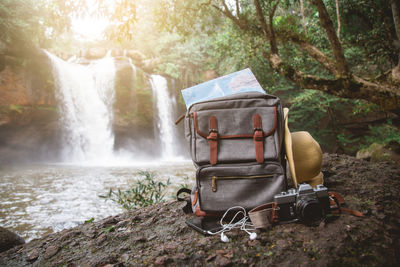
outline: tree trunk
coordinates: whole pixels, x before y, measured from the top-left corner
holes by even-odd
[[[304,0],[300,0],[301,15],[302,17],[302,24],[305,35],[307,35],[307,30],[305,21],[304,6]]]
[[[391,6],[393,17],[394,23],[397,39],[398,40],[400,46],[400,16],[399,11],[396,0],[391,0]],[[400,85],[400,52],[398,56],[399,57],[397,66],[392,70],[392,79],[394,83]]]
[[[393,17],[395,29],[397,37],[397,38],[400,42],[400,16],[399,11],[396,0],[391,0],[391,6]]]
[[[336,62],[338,71],[341,76],[347,76],[350,74],[348,66],[344,56],[341,44],[336,34],[333,24],[332,20],[331,20],[324,4],[322,0],[312,0],[311,2],[316,6],[319,14],[321,25],[327,34],[328,35],[328,39],[331,45]]]

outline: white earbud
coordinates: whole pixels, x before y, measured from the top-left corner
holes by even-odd
[[[254,232],[250,234],[250,240],[255,240],[257,238],[257,234]]]
[[[228,237],[222,232],[221,235],[221,241],[225,243],[228,243],[230,241]]]
[[[255,232],[251,232],[249,231],[254,231],[255,229],[251,222],[248,222],[249,218],[247,217],[245,208],[244,208],[240,206],[235,206],[228,209],[221,218],[220,220],[220,224],[222,227],[222,229],[218,231],[215,232],[209,231],[206,232],[211,235],[215,235],[220,234],[221,236],[221,241],[225,243],[226,243],[230,242],[229,238],[225,235],[225,232],[227,232],[233,229],[237,228],[241,230],[246,232],[249,236],[250,240],[254,240],[257,239],[257,233]],[[224,219],[230,210],[235,210],[233,209],[238,209],[238,210],[229,223],[224,223]],[[234,221],[237,217],[242,215],[244,217],[239,220]],[[246,228],[249,227],[251,228]]]

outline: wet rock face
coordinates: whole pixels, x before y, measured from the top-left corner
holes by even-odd
[[[25,240],[21,237],[15,233],[8,230],[2,227],[0,227],[0,252],[2,252],[12,248],[13,247],[24,244],[25,242]]]
[[[85,56],[88,59],[97,59],[105,57],[107,53],[107,49],[102,47],[92,47],[94,48],[90,48],[86,51]]]
[[[6,66],[0,73],[0,106],[19,105],[23,106],[32,105],[40,105],[55,106],[56,102],[53,88],[51,68],[47,59],[40,58],[40,59],[30,61],[28,66],[24,67],[16,67]]]
[[[7,114],[7,118],[6,123],[0,125],[0,165],[17,164],[15,163],[32,162],[53,159],[57,159],[58,152],[61,148],[61,135],[57,111],[53,109],[42,109],[34,106],[32,107],[24,107],[20,113],[14,111]]]
[[[54,156],[51,152],[57,149],[57,140],[59,126],[58,121],[57,104],[55,98],[54,86],[51,65],[47,56],[43,51],[39,50],[35,54],[26,59],[26,65],[15,64],[11,59],[7,59],[5,68],[0,71],[0,166],[3,164],[11,164],[32,159],[40,159],[42,154],[47,154],[50,150],[50,158]]]

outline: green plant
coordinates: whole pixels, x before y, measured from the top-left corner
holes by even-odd
[[[14,111],[20,114],[24,113],[23,112],[23,107],[19,105],[12,104],[9,106],[9,110],[12,111]]]
[[[189,177],[190,176],[185,175],[183,178],[183,182],[179,185],[179,188],[191,188],[191,181]]]
[[[353,146],[360,142],[360,138],[356,138],[351,134],[345,134],[344,132],[340,132],[342,133],[337,134],[336,138],[339,143],[340,144],[345,147],[348,146]]]
[[[368,135],[365,138],[366,143],[366,147],[367,147],[373,143],[385,144],[391,142],[389,141],[394,141],[400,144],[400,136],[399,129],[395,126],[393,125],[391,120],[388,120],[387,123],[379,126],[371,126],[369,127],[370,131]]]
[[[84,224],[88,224],[94,222],[94,218],[93,217],[89,219],[84,221]]]
[[[169,178],[166,183],[160,181],[156,181],[155,177],[155,173],[146,171],[140,171],[138,174],[145,177],[142,179],[136,180],[133,186],[129,189],[124,191],[118,188],[117,190],[110,188],[109,192],[105,195],[100,195],[100,197],[109,200],[113,201],[121,205],[125,209],[129,210],[140,207],[144,207],[148,206],[164,201],[164,190],[170,183]]]
[[[104,233],[114,232],[115,230],[115,226],[111,226],[106,228],[103,230],[103,234]]]

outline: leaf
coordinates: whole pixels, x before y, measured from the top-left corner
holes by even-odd
[[[93,216],[92,218],[91,218],[87,220],[85,220],[84,224],[92,223],[94,220]]]
[[[103,231],[103,233],[107,233],[112,232],[116,229],[115,228],[114,226],[112,226],[105,228]]]

